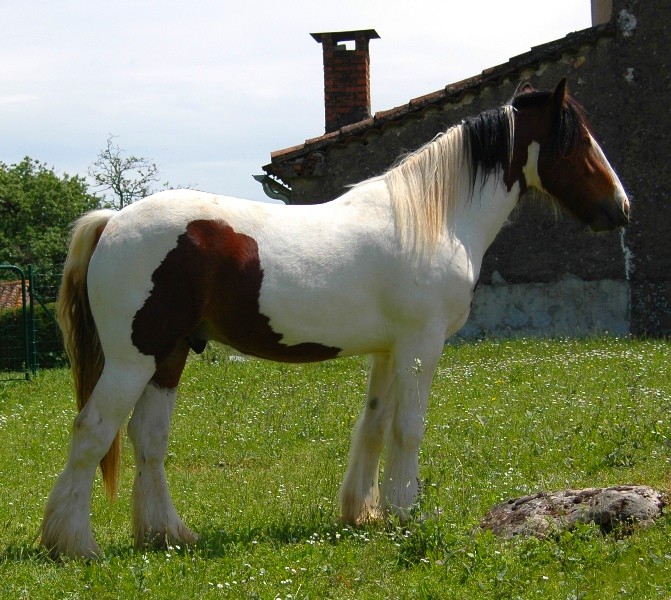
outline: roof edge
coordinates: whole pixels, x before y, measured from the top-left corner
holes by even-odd
[[[431,107],[444,105],[458,102],[466,93],[477,93],[487,85],[497,84],[505,77],[545,61],[558,59],[567,52],[578,52],[581,47],[587,44],[595,44],[604,37],[611,37],[616,33],[613,21],[570,33],[563,38],[532,47],[529,51],[510,58],[507,62],[485,69],[480,74],[447,85],[442,89],[411,99],[408,103],[390,109],[378,111],[371,117],[317,137],[307,139],[301,144],[270,152],[271,163],[263,167],[264,171],[282,179],[276,164],[299,159],[333,144],[345,144],[363,137],[372,130],[382,131],[392,124],[401,122],[410,116],[422,113]]]

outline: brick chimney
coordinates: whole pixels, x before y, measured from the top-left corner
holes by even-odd
[[[342,127],[371,117],[370,71],[369,40],[380,38],[375,30],[361,30],[356,31],[321,33],[310,34],[323,48],[324,80],[325,110],[325,132],[329,133]],[[355,49],[350,49],[343,42],[355,42]]]
[[[592,26],[596,26],[610,21],[612,14],[612,0],[591,0],[591,6]]]

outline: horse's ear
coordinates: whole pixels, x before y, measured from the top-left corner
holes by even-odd
[[[529,83],[531,82],[525,81],[527,82],[522,82],[518,87],[515,93],[515,96],[528,93],[534,92],[535,90],[531,84]]]
[[[554,91],[552,100],[553,104],[553,115],[559,115],[568,98],[567,83],[567,79],[564,77],[557,85]]]

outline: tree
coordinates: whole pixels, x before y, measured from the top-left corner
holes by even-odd
[[[148,195],[152,192],[152,184],[159,182],[159,170],[155,163],[144,157],[124,156],[124,151],[114,143],[114,135],[109,135],[105,149],[101,150],[96,160],[89,169],[89,175],[94,181],[100,192],[110,192],[113,197],[106,199],[105,205],[119,210],[125,206]]]
[[[83,213],[99,206],[99,198],[89,192],[85,179],[78,176],[58,175],[44,164],[26,156],[20,163],[8,166],[0,161],[0,262],[22,266],[32,264],[43,270],[50,270],[64,262],[67,251],[71,223]]]

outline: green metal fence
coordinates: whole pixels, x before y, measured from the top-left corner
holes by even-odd
[[[66,365],[66,359],[61,336],[54,314],[54,307],[60,280],[60,272],[42,272],[30,266],[24,269],[14,265],[0,265],[0,381],[19,379],[29,379],[38,369]]]
[[[29,281],[24,271],[17,266],[1,264],[0,272],[0,376],[3,380],[8,379],[29,378],[33,361],[31,354],[34,346],[31,334],[30,323]]]

